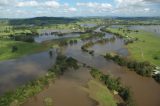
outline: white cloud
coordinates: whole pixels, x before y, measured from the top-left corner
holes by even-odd
[[[72,12],[76,12],[77,10],[77,9],[72,7],[67,9],[69,10],[67,11]]]
[[[54,8],[59,8],[60,6],[59,2],[55,1],[46,1],[44,4],[44,6]]]
[[[140,7],[145,5],[145,2],[142,0],[115,0],[118,8],[125,7]]]
[[[86,3],[77,3],[76,5],[80,7],[82,6],[82,7],[95,8],[109,9],[113,8],[112,7],[112,5],[108,3],[101,3],[93,2],[90,2]]]
[[[150,0],[115,0],[115,2],[116,6],[112,12],[115,13],[123,15],[134,16],[141,16],[149,14],[153,13],[149,10],[152,10],[150,9],[151,3],[147,2],[148,1],[152,1]]]
[[[76,4],[79,9],[83,12],[87,12],[88,10],[88,13],[101,13],[110,11],[114,8],[113,7],[112,5],[108,3],[103,3],[93,2],[89,2],[83,3],[85,2],[81,3],[80,2]]]
[[[150,8],[145,8],[144,11],[149,12],[150,10]]]
[[[16,1],[14,0],[0,0],[0,4],[1,8],[3,6],[11,6],[13,2],[14,5]]]
[[[59,2],[53,0],[51,1],[40,2],[33,0],[31,1],[29,1],[17,2],[16,6],[21,7],[40,7],[40,6],[52,8],[59,8],[60,6]]]
[[[40,4],[36,1],[24,1],[22,2],[17,2],[17,5],[16,6],[20,7],[33,6],[38,6]]]

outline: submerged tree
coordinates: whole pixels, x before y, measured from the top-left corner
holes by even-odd
[[[18,49],[18,47],[16,46],[12,46],[12,52],[16,52]]]

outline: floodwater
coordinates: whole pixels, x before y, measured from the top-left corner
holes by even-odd
[[[110,27],[115,28],[121,28],[126,27],[130,29],[131,30],[142,30],[148,32],[154,33],[155,35],[160,36],[160,25],[134,25],[130,26],[120,25],[113,25]]]
[[[124,43],[123,39],[118,39],[120,38],[115,37],[115,41],[111,41],[107,43],[103,44],[97,44],[93,46],[90,48],[88,49],[90,50],[94,50],[95,53],[101,55],[105,55],[107,53],[114,52],[122,56],[128,56],[128,52],[126,48],[124,48]]]
[[[160,36],[160,25],[147,25],[149,26],[143,25],[132,25],[134,26],[129,26],[129,29],[134,30],[143,30],[149,32],[154,33],[159,36]]]
[[[77,70],[69,70],[66,72],[65,72],[63,76],[62,76],[57,80],[56,80],[54,84],[52,84],[42,92],[34,97],[30,99],[23,105],[21,106],[44,106],[44,98],[48,98],[46,97],[52,98],[54,105],[55,106],[96,106],[96,102],[89,98],[87,92],[86,92],[81,88],[86,85],[87,85],[88,80],[92,79],[91,78],[90,73],[89,75],[89,70],[86,68],[81,68]]]
[[[97,26],[97,24],[92,23],[88,23],[86,24],[80,24],[80,26],[85,27],[87,27],[91,28]]]
[[[120,77],[123,84],[124,85],[130,87],[130,88],[133,93],[133,97],[135,101],[136,106],[160,106],[160,85],[151,78],[148,78],[142,77],[138,75],[134,72],[130,71],[123,67],[121,67],[109,60],[104,59],[101,55],[103,52],[114,51],[116,52],[121,51],[120,54],[126,56],[124,55],[128,55],[127,49],[123,49],[123,40],[119,38],[115,38],[117,39],[113,42],[110,42],[103,45],[96,45],[92,47],[96,52],[94,56],[82,51],[81,48],[82,45],[88,41],[79,41],[77,44],[65,46],[66,47],[61,48],[61,51],[64,55],[73,57],[79,61],[88,65],[99,69],[105,73],[110,74],[115,77]],[[44,53],[40,53],[14,60],[5,61],[0,63],[0,83],[3,85],[0,87],[0,91],[3,92],[7,90],[3,88],[8,88],[10,87],[11,89],[17,86],[27,82],[29,80],[36,78],[45,73],[50,66],[54,63],[56,56],[56,55],[52,57],[54,59],[49,58],[48,52],[42,52]],[[87,94],[86,94],[79,89],[79,86],[84,85],[87,79],[91,77],[87,75],[88,71],[88,70],[83,69],[86,71],[78,71],[74,73],[70,72],[66,72],[60,79],[57,79],[56,83],[50,87],[39,94],[38,98],[32,98],[25,104],[23,105],[28,106],[35,106],[34,102],[35,104],[40,103],[35,100],[39,100],[41,104],[45,96],[53,97],[54,98],[54,102],[56,106],[79,106],[79,105],[75,103],[83,103],[81,106],[84,105],[89,106],[95,103],[87,97]],[[107,36],[111,36],[113,35],[107,34],[105,35]],[[78,102],[77,98],[81,98]],[[15,79],[20,78],[17,80]],[[64,102],[65,104],[62,103]]]
[[[41,42],[46,41],[56,39],[69,38],[78,37],[81,35],[78,33],[70,33],[60,36],[56,35],[58,34],[53,34],[50,33],[46,34],[39,35],[35,37],[34,36],[34,41],[38,43],[43,43]]]
[[[5,61],[1,61],[0,64],[0,95],[4,93],[6,91],[11,90],[17,87],[18,86],[23,84],[31,80],[36,79],[36,78],[45,74],[47,70],[48,69],[50,68],[53,63],[54,65],[54,63],[56,59],[56,55],[58,54],[54,54],[53,58],[48,55],[48,52],[41,52],[43,53],[32,54],[34,55],[27,56],[17,59]],[[54,49],[53,51],[55,51]]]

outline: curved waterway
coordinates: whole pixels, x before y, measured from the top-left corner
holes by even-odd
[[[73,57],[79,61],[85,63],[90,66],[97,68],[101,70],[106,74],[110,74],[115,77],[120,77],[123,85],[130,87],[133,94],[133,98],[135,101],[136,106],[160,106],[160,85],[153,80],[152,78],[148,78],[142,77],[131,71],[123,67],[121,67],[109,60],[104,59],[101,55],[102,53],[110,51],[112,52],[116,52],[124,56],[128,55],[127,49],[123,48],[124,43],[122,39],[116,37],[116,41],[107,43],[104,45],[94,45],[91,49],[95,50],[95,54],[96,55],[92,56],[87,53],[82,51],[81,48],[82,45],[88,41],[80,41],[76,44],[71,45],[61,48],[61,51],[64,55]],[[48,52],[44,52],[28,56],[23,57],[19,59],[0,62],[0,88],[1,94],[7,90],[12,89],[27,82],[28,81],[36,78],[46,73],[47,69],[55,62],[56,54],[56,50],[54,53],[55,55],[51,58],[49,57]],[[83,69],[83,71],[76,71],[75,73],[72,71],[67,72],[50,87],[39,94],[38,99],[42,101],[43,97],[47,95],[54,98],[54,102],[56,106],[94,106],[96,102],[87,97],[87,93],[82,92],[78,87],[85,85],[86,81],[91,78],[90,77],[87,69]],[[34,105],[40,102],[36,102],[37,98],[31,98],[24,106],[36,106]],[[114,36],[106,33],[106,37]],[[77,105],[76,103],[82,103],[81,105]],[[76,99],[80,97],[82,99]],[[40,104],[37,105],[41,106]]]
[[[89,71],[87,68],[81,68],[77,70],[67,70],[67,72],[65,72],[63,76],[62,76],[57,80],[56,80],[54,84],[52,84],[42,92],[34,97],[30,99],[24,104],[21,106],[44,106],[44,98],[45,98],[49,97],[53,99],[54,106],[97,106],[97,102],[89,98],[87,92],[86,92],[81,88],[86,85],[87,85],[87,83],[91,78]]]

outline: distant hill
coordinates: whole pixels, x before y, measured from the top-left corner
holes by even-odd
[[[77,21],[78,19],[73,18],[59,17],[34,17],[36,18],[21,19],[8,19],[9,24],[14,25],[42,25],[57,24],[61,24],[73,22]]]
[[[160,17],[115,17],[115,19],[124,20],[141,20],[139,21],[144,20],[142,21],[149,20],[160,20]]]

